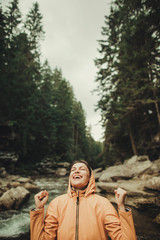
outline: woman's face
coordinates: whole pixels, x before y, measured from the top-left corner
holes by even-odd
[[[77,189],[84,189],[87,185],[89,181],[90,177],[90,175],[89,171],[87,167],[84,163],[76,163],[72,166],[70,174],[70,180],[71,186]]]

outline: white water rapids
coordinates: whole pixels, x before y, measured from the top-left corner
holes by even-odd
[[[10,239],[17,236],[18,240],[18,236],[25,233],[29,233],[30,218],[29,217],[29,211],[35,207],[34,202],[34,194],[31,194],[31,195],[28,202],[24,205],[22,209],[18,210],[19,211],[14,210],[2,212],[0,214],[0,239],[4,238],[9,239]],[[64,193],[66,193],[68,184],[68,178],[64,177],[66,178],[39,178],[34,181],[38,185],[39,189],[38,191],[43,190],[47,190],[49,193],[49,198],[48,203],[54,198]],[[46,203],[46,207],[47,209],[47,205]]]

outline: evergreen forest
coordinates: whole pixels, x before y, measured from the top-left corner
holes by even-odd
[[[102,40],[99,40],[99,57],[96,58],[95,63],[98,69],[96,79],[98,86],[96,90],[99,95],[99,100],[96,107],[101,110],[102,122],[105,129],[105,137],[103,157],[106,164],[111,165],[118,161],[122,161],[133,155],[148,155],[152,161],[160,156],[160,4],[158,0],[113,0],[111,6],[109,16],[105,16],[105,22],[102,28]]]
[[[39,9],[39,5],[36,1],[24,19],[18,5],[18,0],[12,0],[5,10],[0,5],[0,136],[0,149],[13,151],[18,154],[20,163],[34,163],[42,160],[47,157],[51,157],[56,161],[64,161],[71,162],[77,159],[84,159],[90,163],[93,168],[102,166],[113,165],[118,161],[122,162],[133,155],[149,155],[151,160],[158,159],[160,151],[160,7],[159,0],[113,0],[110,6],[110,14],[105,19],[101,34],[103,38],[99,41],[99,49],[94,61],[97,68],[97,73],[96,77],[97,87],[94,91],[98,94],[99,98],[96,108],[100,109],[102,122],[104,129],[104,143],[95,141],[91,135],[91,131],[86,124],[86,116],[81,103],[75,97],[72,87],[62,74],[62,70],[56,66],[52,69],[47,60],[41,63],[41,41],[44,40],[45,34],[43,27],[43,17]]]
[[[0,131],[1,137],[0,146],[1,150],[7,150],[14,151],[19,157],[19,163],[26,164],[35,163],[44,159],[50,156],[55,162],[64,161],[71,162],[78,159],[85,159],[94,167],[98,166],[97,161],[102,150],[102,144],[95,141],[91,135],[89,127],[86,126],[86,117],[81,102],[77,101],[70,83],[63,77],[61,69],[55,68],[52,70],[47,60],[41,64],[41,56],[40,45],[42,40],[44,40],[43,18],[40,12],[38,3],[36,1],[23,20],[18,0],[12,0],[4,11],[1,6],[0,9],[0,104]]]

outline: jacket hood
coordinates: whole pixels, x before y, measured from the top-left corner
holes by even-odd
[[[82,194],[85,198],[86,197],[91,194],[96,192],[95,179],[93,173],[93,171],[91,171],[91,176],[89,182],[87,186],[84,190],[78,190],[80,197]],[[68,192],[69,197],[73,197],[74,194],[72,194],[76,192],[73,190],[72,191],[70,180],[70,175],[69,177],[69,182],[68,189],[67,194]]]

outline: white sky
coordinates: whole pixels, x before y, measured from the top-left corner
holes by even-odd
[[[76,99],[81,102],[86,115],[86,119],[87,125],[91,125],[91,133],[95,140],[102,140],[103,132],[100,121],[100,111],[95,112],[95,106],[98,101],[98,96],[91,92],[96,88],[97,84],[95,82],[97,69],[94,63],[94,59],[98,58],[98,50],[99,46],[97,40],[102,39],[101,30],[104,25],[104,16],[109,14],[110,4],[111,0],[36,0],[39,4],[41,12],[43,16],[43,23],[45,34],[45,39],[41,43],[42,61],[47,59],[52,69],[56,67],[60,68],[65,79],[70,82],[70,83],[73,88]],[[19,6],[24,16],[30,9],[35,1],[33,0],[19,0]],[[8,6],[8,0],[1,0],[3,6]]]

